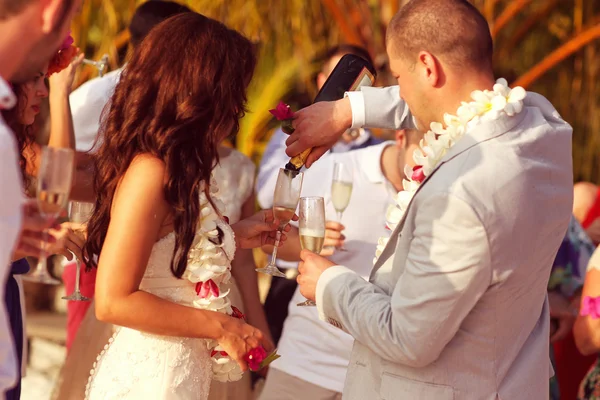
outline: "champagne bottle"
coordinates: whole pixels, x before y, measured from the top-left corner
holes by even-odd
[[[373,65],[361,57],[351,54],[346,54],[340,60],[334,69],[317,95],[313,103],[324,101],[335,101],[343,98],[346,91],[357,91],[361,86],[369,86],[373,85],[376,75],[376,71]],[[306,160],[312,149],[307,149],[293,158],[286,164],[285,169],[295,173],[299,172],[304,165]]]

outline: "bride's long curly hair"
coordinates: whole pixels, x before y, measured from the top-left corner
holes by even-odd
[[[156,26],[137,48],[125,69],[105,114],[99,142],[100,146],[95,156],[95,188],[97,195],[94,212],[88,224],[88,238],[83,250],[86,264],[95,268],[94,255],[100,254],[109,225],[112,201],[119,182],[135,157],[141,154],[149,154],[163,161],[166,167],[167,181],[164,187],[164,196],[172,210],[175,236],[176,240],[171,269],[176,277],[181,278],[186,268],[187,256],[192,245],[200,213],[199,196],[202,189],[210,200],[209,189],[211,171],[218,161],[218,144],[225,138],[239,129],[239,119],[245,114],[246,94],[256,63],[256,57],[252,43],[237,32],[216,21],[196,13],[189,12],[171,18]]]

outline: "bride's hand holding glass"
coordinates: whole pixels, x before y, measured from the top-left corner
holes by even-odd
[[[229,356],[237,362],[243,371],[247,371],[248,367],[244,357],[253,349],[262,346],[268,354],[274,350],[274,345],[260,330],[246,323],[241,319],[228,316],[224,314],[219,314],[221,328],[221,332],[217,340],[219,344]]]
[[[274,218],[272,209],[259,211],[251,217],[247,218],[236,223],[231,226],[235,233],[236,245],[240,248],[250,249],[257,248],[267,245],[274,245],[277,237],[277,231],[279,227],[279,221]],[[287,238],[285,233],[281,235],[280,248]],[[291,227],[288,223],[282,231],[288,233]],[[291,219],[297,222],[298,218],[295,214]]]

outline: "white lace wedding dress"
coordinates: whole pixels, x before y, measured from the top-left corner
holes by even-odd
[[[118,329],[97,359],[93,367],[86,391],[86,399],[93,400],[119,399],[140,400],[204,400],[208,398],[213,373],[207,342],[202,339],[171,337],[154,335],[123,327]],[[140,289],[167,300],[183,305],[193,307],[192,303],[197,297],[194,284],[187,280],[175,278],[171,273],[170,266],[175,240],[173,232],[154,244]],[[235,245],[232,229],[224,222],[219,220],[218,225],[224,233],[224,249],[229,259],[234,259]],[[169,318],[169,315],[157,315],[156,318]]]

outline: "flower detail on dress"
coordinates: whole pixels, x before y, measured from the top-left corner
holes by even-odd
[[[403,190],[395,196],[394,203],[388,209],[386,213],[386,226],[394,230],[401,221],[413,197],[420,186],[435,169],[447,153],[465,134],[467,130],[467,124],[473,124],[479,121],[492,121],[503,115],[513,116],[523,111],[523,101],[526,96],[526,92],[522,87],[509,88],[506,80],[500,77],[493,86],[493,90],[473,91],[471,97],[473,101],[469,102],[462,102],[457,111],[456,115],[444,114],[444,124],[437,122],[431,123],[429,131],[425,134],[413,156],[416,166],[412,169],[406,165],[404,172],[407,179],[403,180]],[[381,237],[378,242],[374,263],[379,259],[388,241],[389,237]]]

